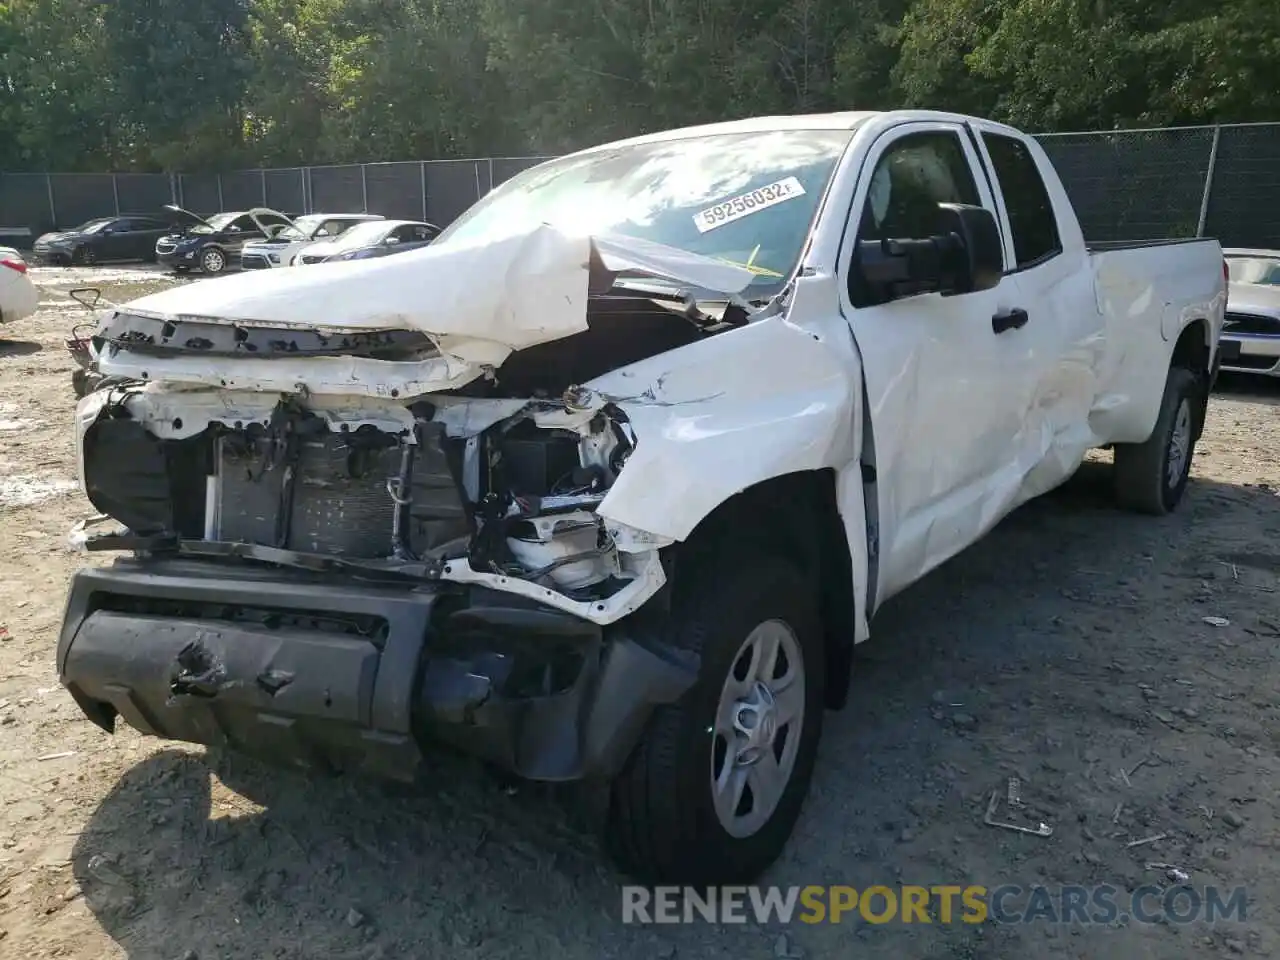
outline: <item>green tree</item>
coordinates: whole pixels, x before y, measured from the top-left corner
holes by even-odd
[[[102,74],[107,53],[101,40],[101,23],[97,6],[78,0],[14,0],[0,4],[0,169],[71,171],[102,168],[127,159],[128,151],[110,120],[111,87]]]
[[[102,26],[109,62],[106,70],[115,92],[118,121],[135,131],[134,148],[138,164],[162,168],[218,166],[241,156],[244,136],[243,106],[249,69],[248,50],[248,2],[242,0],[116,0],[102,7]]]

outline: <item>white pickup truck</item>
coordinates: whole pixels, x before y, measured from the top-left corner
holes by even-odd
[[[982,536],[1019,504],[1066,481],[1091,448],[1113,447],[1118,502],[1151,515],[1173,510],[1183,496],[1215,369],[1226,292],[1221,248],[1211,239],[1088,248],[1060,181],[1036,141],[1003,125],[940,112],[889,112],[760,118],[644,136],[552,160],[494,189],[428,247],[397,257],[232,277],[162,292],[105,312],[95,332],[103,386],[78,404],[81,480],[89,501],[119,524],[85,545],[132,554],[74,576],[57,654],[61,678],[86,715],[110,732],[117,717],[151,735],[239,748],[287,763],[407,777],[430,771],[430,746],[448,742],[527,779],[607,784],[607,842],[625,871],[651,881],[709,883],[753,878],[779,855],[802,809],[825,713],[846,701],[853,652],[882,603]]]

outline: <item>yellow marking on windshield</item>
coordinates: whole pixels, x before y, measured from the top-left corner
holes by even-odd
[[[751,255],[748,260],[746,266],[750,269],[754,263],[755,259],[759,252],[760,248],[760,244],[757,244],[753,250]]]
[[[779,279],[784,278],[784,274],[778,272],[764,267],[754,265],[750,262],[745,263],[717,256],[713,258],[723,263],[741,268],[746,269],[758,276],[766,276]],[[752,258],[754,260],[754,252]]]

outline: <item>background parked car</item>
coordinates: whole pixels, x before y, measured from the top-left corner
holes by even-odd
[[[314,242],[335,239],[357,224],[374,221],[384,221],[384,216],[373,214],[311,214],[294,219],[293,225],[282,230],[272,239],[251,242],[245,245],[241,254],[240,265],[242,269],[261,269],[293,265],[297,254],[305,247]]]
[[[1266,250],[1230,248],[1223,251],[1229,277],[1227,305],[1220,345],[1221,369],[1232,372],[1257,373],[1280,377],[1280,250]]]
[[[27,272],[28,266],[17,250],[9,247],[0,247],[0,324],[11,322],[22,319],[34,313],[38,304],[38,293]]]
[[[363,259],[384,256],[426,246],[441,232],[441,228],[422,221],[384,220],[354,226],[336,240],[316,243],[306,247],[297,255],[297,263],[301,265],[338,261]]]
[[[175,205],[166,205],[164,209],[173,224],[182,230],[162,237],[156,242],[157,261],[181,272],[198,270],[208,274],[220,274],[240,255],[246,243],[273,237],[294,222],[280,212],[265,208],[256,208],[246,211],[219,213],[206,220]]]
[[[92,219],[70,230],[54,231],[39,236],[33,247],[33,256],[36,261],[58,264],[90,264],[114,261],[144,261],[155,260],[155,242],[169,230],[166,220],[152,216],[125,215]]]

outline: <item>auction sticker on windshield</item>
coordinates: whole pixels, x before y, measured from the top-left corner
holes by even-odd
[[[701,234],[805,194],[803,186],[795,175],[779,181],[760,187],[716,204],[695,214],[693,218],[696,227]]]

